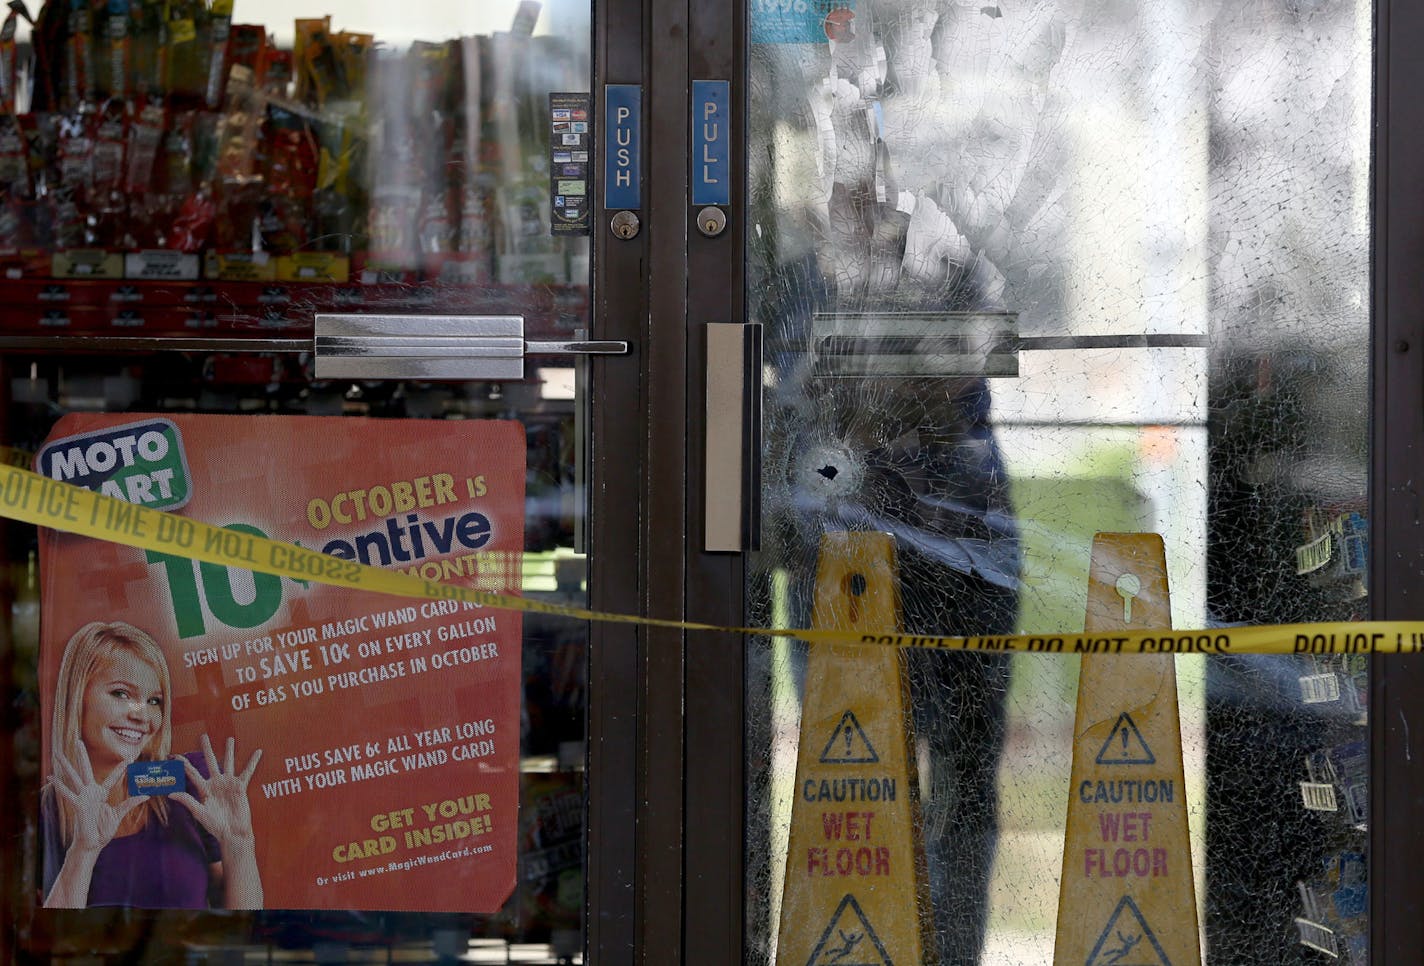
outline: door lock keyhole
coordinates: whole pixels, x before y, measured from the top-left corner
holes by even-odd
[[[697,223],[699,231],[707,237],[714,237],[722,233],[726,226],[727,220],[725,213],[719,208],[712,206],[701,209],[697,215]]]
[[[624,240],[630,240],[638,235],[640,228],[640,218],[632,211],[625,210],[615,213],[610,222],[610,228],[617,237]]]

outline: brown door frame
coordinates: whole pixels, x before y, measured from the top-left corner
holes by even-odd
[[[1418,620],[1424,617],[1424,530],[1421,524],[1421,456],[1424,452],[1424,286],[1419,285],[1419,266],[1424,263],[1424,106],[1417,93],[1424,87],[1424,64],[1417,55],[1424,42],[1424,10],[1407,0],[1376,0],[1373,235],[1374,239],[1371,466],[1371,576],[1372,616],[1377,619]],[[1385,964],[1415,961],[1424,945],[1424,882],[1417,871],[1424,865],[1424,829],[1418,813],[1424,798],[1424,768],[1412,759],[1424,746],[1411,744],[1411,718],[1417,731],[1424,702],[1424,656],[1375,658],[1372,667],[1370,705],[1371,736],[1370,867],[1371,962]]]
[[[745,295],[746,231],[746,143],[747,65],[745,29],[750,2],[693,2],[689,35],[691,80],[729,80],[731,201],[725,230],[713,238],[700,233],[686,193],[680,210],[687,220],[688,254],[686,334],[688,366],[687,501],[692,509],[692,538],[687,549],[689,615],[693,620],[724,626],[744,625],[745,554],[703,552],[705,461],[704,405],[707,369],[706,323],[749,323]],[[742,635],[701,633],[689,636],[686,653],[686,824],[689,831],[684,851],[687,928],[682,962],[691,966],[726,966],[743,960],[745,849],[744,827],[746,755],[744,743],[745,639]],[[743,474],[759,465],[759,436],[754,433],[744,443]],[[761,384],[760,371],[745,371],[748,388]],[[760,498],[758,480],[743,489],[754,501]],[[691,122],[690,102],[682,114]]]
[[[710,240],[695,232],[690,204],[691,79],[731,80],[733,106],[743,100],[742,15],[732,2],[613,0],[600,8],[596,29],[594,103],[597,112],[607,83],[639,83],[643,86],[641,232],[631,241],[613,237],[600,186],[594,203],[595,339],[626,339],[634,344],[638,378],[597,381],[593,404],[591,607],[600,610],[727,624],[741,623],[742,557],[702,552],[703,324],[742,320],[742,190],[735,183],[727,232]],[[742,641],[738,635],[687,635],[671,629],[597,623],[592,629],[589,734],[587,946],[591,963],[725,963],[741,961]],[[739,107],[733,107],[731,158],[744,152]],[[603,172],[603,143],[598,144],[594,170]],[[605,371],[628,360],[595,361]]]
[[[636,338],[642,347],[640,384],[602,402],[603,484],[595,499],[595,520],[616,527],[614,482],[607,453],[624,453],[627,433],[640,432],[642,516],[636,533],[636,594],[624,585],[596,593],[594,607],[636,603],[643,613],[729,624],[742,622],[745,566],[740,555],[708,554],[701,550],[703,323],[745,320],[745,202],[746,3],[645,0],[642,20],[613,39],[614,14],[603,18],[597,46],[609,65],[598,81],[626,80],[633,71],[624,41],[644,27],[646,226],[636,253],[646,271],[646,300],[600,288],[601,338]],[[599,628],[594,639],[610,669],[636,670],[637,678],[607,677],[591,699],[594,746],[636,734],[636,834],[600,824],[599,793],[591,790],[590,949],[594,962],[627,961],[594,936],[632,937],[637,963],[740,963],[744,923],[743,709],[744,641],[736,635],[688,635],[662,630],[639,632],[636,649],[628,648],[626,632]],[[1424,63],[1412,53],[1424,46],[1424,8],[1397,0],[1376,0],[1371,442],[1372,604],[1375,619],[1420,619],[1424,600],[1424,549],[1418,455],[1424,452],[1424,290],[1416,279],[1424,257],[1424,164]],[[1371,693],[1371,953],[1374,963],[1409,962],[1424,945],[1424,832],[1417,810],[1424,797],[1424,769],[1414,764],[1409,720],[1424,704],[1424,656],[1377,659]],[[696,233],[688,206],[691,79],[731,80],[733,121],[733,192],[727,232],[711,240]],[[629,913],[607,890],[625,886],[622,876],[596,877],[628,841],[636,842],[636,909]],[[632,578],[617,551],[629,535],[606,534],[598,546],[607,567]],[[612,771],[600,771],[591,756],[591,784],[629,774],[625,744]],[[609,251],[597,274],[600,284],[634,248],[627,244]],[[625,419],[632,401],[644,415],[635,431]],[[596,232],[606,232],[606,215],[598,208]],[[637,701],[636,728],[623,715]]]
[[[611,236],[600,190],[595,205],[596,338],[632,340],[637,346],[638,382],[608,381],[594,399],[593,507],[593,608],[726,625],[742,623],[742,556],[702,551],[704,323],[743,321],[743,211],[741,109],[744,98],[743,11],[728,0],[616,0],[602,8],[596,34],[595,106],[601,104],[605,83],[643,83],[643,201],[641,234],[627,241]],[[684,634],[676,630],[600,623],[591,632],[594,667],[590,696],[588,949],[592,963],[724,965],[742,958],[742,637],[735,635]],[[726,232],[706,239],[694,229],[690,205],[691,79],[731,81],[733,190]],[[634,492],[641,509],[633,526],[624,526]]]
[[[591,90],[595,137],[591,241],[593,263],[592,338],[629,341],[632,357],[592,359],[590,387],[589,607],[603,612],[638,613],[642,605],[644,547],[639,537],[640,511],[647,498],[640,485],[646,463],[646,435],[635,413],[646,412],[646,294],[648,230],[629,241],[613,238],[603,206],[603,85],[611,83],[644,85],[643,164],[647,160],[645,0],[610,0],[594,5],[594,71]],[[639,917],[633,889],[642,865],[638,852],[639,728],[647,709],[638,695],[642,674],[638,636],[630,625],[595,622],[589,626],[589,658],[585,917],[587,962],[628,963],[633,961]],[[644,172],[644,212],[648,203]]]

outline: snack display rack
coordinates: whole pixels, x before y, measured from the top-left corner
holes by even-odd
[[[1297,881],[1301,912],[1293,921],[1301,944],[1341,963],[1360,964],[1368,963],[1368,860],[1366,844],[1368,830],[1367,663],[1363,656],[1301,659],[1301,702],[1321,716],[1321,732],[1328,745],[1307,755],[1299,785],[1302,807],[1315,818],[1321,851],[1315,873]]]
[[[524,586],[544,598],[583,602],[583,574],[568,550],[575,537],[573,376],[565,394],[548,395],[537,371],[515,386],[474,380],[459,384],[319,382],[313,375],[313,320],[318,313],[520,316],[527,339],[566,339],[589,326],[589,238],[561,215],[587,214],[588,193],[554,202],[552,189],[588,175],[591,136],[586,94],[550,96],[589,90],[588,39],[544,23],[537,2],[499,4],[512,18],[470,5],[431,41],[344,29],[339,3],[332,15],[266,22],[258,0],[16,0],[0,11],[0,332],[10,445],[33,451],[61,409],[99,408],[429,418],[515,418],[524,422],[529,448]],[[253,929],[255,939],[278,944],[297,934],[347,943],[389,943],[443,931],[462,953],[472,932],[504,950],[507,941],[544,943],[575,952],[581,947],[582,815],[568,804],[581,802],[583,711],[583,638],[535,618],[526,623],[527,678],[544,721],[523,741],[520,885],[502,912],[474,922],[271,912]],[[33,563],[33,531],[9,529],[12,553]]]
[[[1297,888],[1300,909],[1293,922],[1299,944],[1329,962],[1363,966],[1369,961],[1368,889],[1369,753],[1368,747],[1369,661],[1364,655],[1304,655],[1292,657],[1297,675],[1298,698],[1307,749],[1297,783],[1309,843]],[[1368,597],[1368,527],[1363,506],[1311,506],[1302,513],[1302,543],[1295,548],[1296,576],[1350,620],[1364,619]]]
[[[508,31],[400,46],[333,26],[332,17],[296,19],[289,46],[266,26],[241,22],[241,3],[225,0],[50,0],[35,12],[12,2],[0,35],[0,330],[7,335],[170,335],[236,337],[307,334],[319,311],[497,314],[517,306],[530,334],[568,335],[587,317],[588,239],[551,230],[548,91],[579,89],[587,84],[587,59],[561,37],[534,34],[540,4],[521,3]],[[574,166],[587,172],[587,117],[580,156]]]

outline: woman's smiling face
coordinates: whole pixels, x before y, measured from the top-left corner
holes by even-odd
[[[166,701],[157,671],[133,653],[123,649],[115,651],[99,662],[85,689],[81,733],[95,778],[101,782],[118,763],[134,761],[158,732],[162,723]]]

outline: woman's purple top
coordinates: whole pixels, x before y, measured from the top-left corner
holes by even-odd
[[[100,852],[93,870],[87,906],[121,906],[158,909],[167,908],[208,909],[209,865],[222,859],[217,840],[203,830],[185,806],[169,800],[166,826],[150,813],[147,823],[135,834],[115,838]],[[43,895],[49,895],[64,859],[54,792],[47,788],[41,802],[41,837],[43,845]],[[206,776],[206,768],[200,754],[192,753],[185,756]]]

